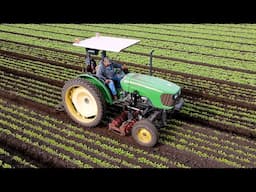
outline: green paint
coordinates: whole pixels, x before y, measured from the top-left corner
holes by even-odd
[[[137,91],[140,96],[143,96],[148,98],[151,102],[154,107],[162,109],[172,109],[173,107],[174,106],[169,107],[162,104],[161,99],[161,95],[164,94],[172,94],[172,95],[177,93],[180,91],[180,87],[175,84],[160,78],[152,76],[134,73],[128,73],[121,81],[121,83],[122,89],[130,93]]]

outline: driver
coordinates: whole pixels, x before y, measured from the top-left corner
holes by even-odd
[[[120,81],[124,76],[125,75],[121,75],[116,72],[115,68],[118,68],[122,70],[126,69],[127,71],[127,66],[125,65],[115,63],[111,62],[109,58],[106,55],[106,58],[105,56],[100,64],[99,63],[98,69],[96,75],[106,83],[110,89],[113,95],[115,101],[116,99],[117,101],[117,93],[116,88],[114,83],[116,83],[117,88],[121,88]]]

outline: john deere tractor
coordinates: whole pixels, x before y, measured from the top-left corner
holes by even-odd
[[[104,117],[105,113],[109,106],[114,106],[121,107],[123,111],[108,124],[108,129],[123,136],[131,134],[137,143],[143,146],[150,147],[154,146],[158,142],[159,134],[158,129],[166,125],[166,120],[172,113],[181,109],[184,102],[181,96],[181,89],[178,85],[160,78],[152,76],[152,51],[150,54],[150,74],[148,75],[130,72],[126,74],[121,81],[121,89],[118,90],[119,99],[114,101],[110,90],[104,82],[94,74],[90,73],[84,73],[77,76],[77,77],[66,82],[62,90],[62,103],[67,114],[77,123],[86,127],[95,127],[101,122]],[[97,35],[98,36],[75,42],[73,45],[86,48],[86,53],[97,55],[99,51],[101,51],[106,54],[106,51],[119,52],[124,49],[139,42],[139,40],[132,39],[101,36]]]

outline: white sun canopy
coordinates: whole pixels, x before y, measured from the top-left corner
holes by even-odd
[[[100,50],[116,52],[120,52],[121,50],[126,48],[140,41],[140,40],[131,39],[121,38],[111,37],[101,36],[89,38],[81,41],[79,42],[73,43],[73,45],[82,47]]]

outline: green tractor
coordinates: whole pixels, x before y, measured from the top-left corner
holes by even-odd
[[[122,88],[118,90],[118,100],[114,101],[110,90],[106,84],[93,73],[84,73],[66,82],[62,90],[62,105],[69,116],[77,123],[86,127],[96,127],[103,119],[108,106],[114,106],[120,107],[124,110],[108,124],[108,129],[123,136],[131,134],[137,143],[143,146],[150,147],[154,146],[158,141],[159,136],[158,129],[166,124],[167,117],[174,112],[178,111],[182,108],[184,101],[181,97],[181,88],[177,85],[171,82],[152,76],[152,51],[150,54],[150,74],[148,75],[133,73],[132,72],[125,74],[120,83]],[[123,49],[135,44],[140,40],[100,36],[96,34],[96,37],[89,38],[82,41],[78,41],[72,45],[86,48],[86,53],[97,55],[100,50],[106,55],[106,51],[119,52]]]

